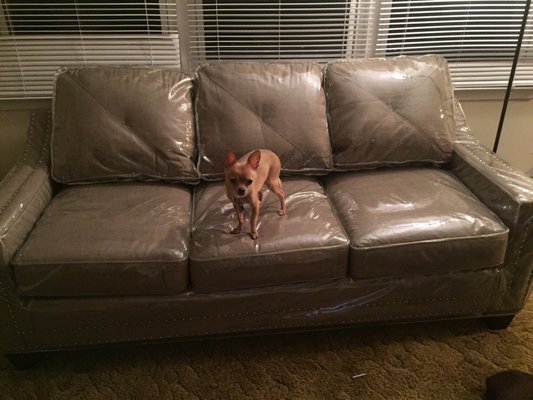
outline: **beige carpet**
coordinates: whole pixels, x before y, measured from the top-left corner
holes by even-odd
[[[0,399],[268,399],[482,399],[485,377],[499,371],[512,368],[533,373],[533,296],[527,306],[516,318],[507,330],[493,332],[486,329],[482,322],[475,320],[352,329],[324,332],[116,348],[53,354],[45,360],[40,368],[30,371],[15,371],[4,357],[0,357]]]

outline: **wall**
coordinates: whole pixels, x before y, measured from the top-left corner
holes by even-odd
[[[498,155],[511,163],[514,167],[523,172],[533,174],[533,100],[514,100],[509,103],[498,149]],[[492,150],[497,130],[502,107],[502,101],[474,101],[460,100],[473,133],[477,137],[487,146]]]
[[[529,172],[533,167],[533,100],[512,100],[509,106],[500,144],[498,154],[511,163],[514,167],[523,172]],[[24,146],[29,120],[30,110],[16,110],[0,111],[0,178],[4,176],[22,153]],[[487,146],[492,149],[493,144],[497,129],[502,105],[501,101],[476,101],[460,99],[473,133]]]
[[[23,151],[26,139],[26,134],[29,124],[30,111],[18,110],[16,111],[0,111],[0,179],[5,175],[14,164]]]

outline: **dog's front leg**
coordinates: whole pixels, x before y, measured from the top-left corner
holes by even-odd
[[[238,224],[236,228],[231,229],[231,234],[237,234],[241,232],[244,219],[244,211],[242,205],[240,205],[235,202],[233,202],[234,209],[238,220]]]
[[[257,230],[257,224],[260,207],[260,203],[257,198],[256,201],[251,204],[252,207],[251,220],[250,224],[251,228],[251,232],[250,237],[254,240],[258,239],[259,236]]]

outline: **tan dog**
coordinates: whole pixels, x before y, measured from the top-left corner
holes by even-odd
[[[251,236],[254,240],[258,238],[257,225],[258,216],[263,196],[263,189],[264,185],[278,196],[280,203],[280,209],[278,213],[280,216],[285,215],[286,210],[285,201],[285,195],[283,191],[280,176],[281,165],[280,160],[276,154],[269,150],[261,149],[250,152],[238,160],[232,151],[227,150],[225,161],[225,174],[226,190],[228,198],[232,201],[238,220],[238,226],[231,230],[231,234],[236,234],[241,232],[244,219],[244,203],[250,204],[252,210],[251,221]]]

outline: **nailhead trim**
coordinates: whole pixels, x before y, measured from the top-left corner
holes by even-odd
[[[457,142],[456,141],[455,145],[461,148],[470,154],[477,160],[493,171],[497,173],[499,173],[499,171],[491,165],[486,162],[477,155],[470,149],[467,147],[470,145]],[[500,166],[507,170],[509,172],[516,173],[516,171],[515,170],[500,159],[497,156],[493,155],[493,158],[500,163]]]
[[[38,162],[33,166],[32,171],[26,178],[19,186],[15,192],[11,195],[9,199],[0,210],[0,216],[2,214],[17,196],[21,190],[24,185],[29,179],[37,170],[39,166],[43,163],[43,159],[48,142],[48,134],[47,134],[43,143],[40,154]],[[23,159],[24,162],[27,159],[28,153],[30,147],[30,143],[32,140],[34,128],[35,112],[32,112],[31,117],[30,126],[28,136],[25,153]],[[47,121],[47,133],[50,126],[50,115]],[[48,168],[45,166],[44,170],[48,173]]]
[[[513,267],[511,271],[511,277],[509,283],[507,287],[506,295],[509,296],[516,277],[518,266],[519,259],[524,248],[526,242],[529,235],[529,231],[533,225],[533,220],[530,219],[524,228],[522,241],[513,262]],[[468,145],[458,142],[457,145],[470,154],[470,155],[496,173],[499,173],[497,169],[487,163],[468,148]],[[501,167],[502,167],[510,172],[516,172],[516,171],[496,156],[493,157],[500,162]],[[533,268],[528,278],[524,296],[524,300],[527,293],[527,288],[531,283],[533,279]],[[504,189],[508,195],[513,196],[509,193]],[[502,306],[500,309],[501,310],[505,309]]]
[[[529,232],[533,226],[531,222],[532,222],[531,218],[530,220],[526,225],[525,230],[524,228],[523,238],[521,242],[520,247],[517,252],[517,254],[514,261],[513,266],[511,279],[508,285],[508,289],[507,293],[509,294],[512,288],[518,266],[519,259],[522,253],[524,248],[530,232]],[[533,268],[531,273],[532,275],[533,273]]]
[[[25,149],[23,157],[23,161],[26,161],[29,151],[33,136],[34,124],[35,113],[32,112],[30,120],[30,124],[28,132],[28,137],[26,142]],[[20,187],[24,185],[24,184],[32,173],[30,173],[16,191],[12,194],[8,200],[0,210],[0,216],[4,212],[18,194],[20,191]]]
[[[17,196],[20,193],[21,189],[29,179],[37,170],[40,165],[43,164],[43,158],[45,154],[45,149],[47,148],[51,122],[51,116],[49,112],[47,120],[45,139],[42,146],[38,162],[33,167],[32,171],[19,186],[0,211],[0,216]],[[7,306],[8,313],[16,334],[20,337],[25,333],[21,330],[17,319],[10,301],[9,300],[6,289],[1,278],[0,280],[0,293],[3,301]],[[30,124],[28,132],[28,136],[22,161],[26,161],[28,157],[32,142],[34,137],[34,133],[36,112],[31,112]],[[27,350],[27,346],[25,342],[19,350]],[[47,173],[48,169],[45,164],[44,168]]]
[[[211,330],[200,332],[197,331],[187,332],[177,335],[151,335],[140,337],[131,336],[127,337],[123,337],[118,341],[115,339],[72,342],[65,344],[64,341],[58,344],[51,346],[49,345],[45,348],[54,347],[60,348],[65,347],[78,346],[97,345],[109,343],[118,343],[122,342],[160,340],[178,338],[206,336],[225,334],[236,334],[250,332],[255,332],[269,330],[277,330],[281,329],[310,327],[319,328],[329,326],[335,326],[374,322],[381,322],[382,318],[356,318],[352,319],[322,322],[318,326],[313,322],[306,323],[267,325],[251,328],[219,330]],[[408,319],[424,319],[430,317],[441,317],[448,316],[450,312],[433,313],[411,314],[388,318],[389,321]],[[466,314],[479,313],[483,313],[483,309],[474,309],[467,311],[458,311],[457,313],[461,315]],[[29,350],[37,350],[41,348],[40,346],[29,346]]]
[[[230,313],[214,315],[198,316],[179,318],[151,320],[136,322],[99,325],[93,325],[81,326],[73,328],[66,328],[43,330],[38,330],[24,331],[21,333],[26,335],[35,334],[40,334],[55,333],[77,331],[86,331],[96,329],[112,329],[122,327],[134,327],[156,325],[167,324],[181,322],[187,322],[205,320],[223,319],[239,317],[259,316],[263,315],[284,313],[291,312],[297,312],[306,313],[318,311],[322,308],[286,308],[284,309],[278,309],[263,311],[256,311],[236,313]],[[420,300],[415,300],[397,301],[367,304],[361,305],[368,308],[373,307],[384,307],[394,305],[407,305],[422,304],[463,301],[468,300],[478,300],[484,298],[484,296],[475,296],[473,297],[454,297],[432,298]]]

